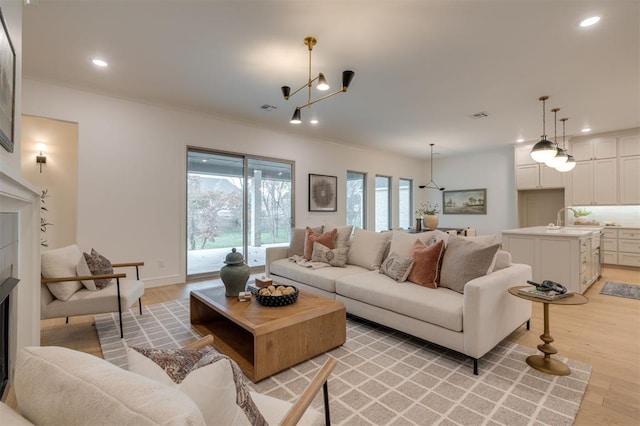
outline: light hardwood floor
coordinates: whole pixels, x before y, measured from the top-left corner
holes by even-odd
[[[640,425],[640,301],[598,294],[606,281],[630,283],[640,285],[640,271],[605,267],[601,279],[590,287],[585,294],[590,300],[588,304],[577,306],[550,306],[550,331],[560,355],[592,365],[592,374],[575,425]],[[71,318],[69,325],[62,319],[42,321],[42,345],[60,345],[102,356],[92,316]],[[187,297],[191,290],[210,286],[212,282],[203,281],[194,283],[182,284],[146,289],[142,304],[152,304]],[[543,331],[542,304],[534,303],[530,332],[521,327],[507,338],[519,344],[535,347],[541,342],[539,338]]]

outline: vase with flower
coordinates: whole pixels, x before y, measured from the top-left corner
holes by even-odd
[[[421,203],[419,207],[416,211],[416,216],[422,216],[424,228],[428,230],[433,230],[437,228],[439,222],[439,218],[437,215],[440,211],[437,203],[432,206],[430,202],[425,203]]]

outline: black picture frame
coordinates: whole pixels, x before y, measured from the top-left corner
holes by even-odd
[[[4,17],[0,9],[0,20],[2,24],[2,32],[0,32],[0,145],[11,154],[14,150],[14,122],[15,100],[15,68],[16,57],[14,48],[10,38]]]
[[[314,174],[309,174],[309,179],[308,210],[311,212],[337,212],[337,176],[322,175]]]
[[[476,214],[487,215],[487,205],[486,188],[481,189],[472,189],[443,191],[443,198],[442,202],[443,208],[443,214]]]

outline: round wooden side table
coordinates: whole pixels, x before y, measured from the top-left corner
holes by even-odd
[[[528,288],[532,286],[516,286],[508,289],[509,293],[517,297],[535,302],[543,303],[544,312],[544,331],[540,338],[544,343],[536,347],[545,355],[530,355],[526,360],[527,364],[531,367],[539,371],[549,374],[563,376],[570,374],[570,369],[566,364],[559,360],[551,357],[552,354],[557,354],[558,350],[550,344],[554,341],[549,331],[549,305],[580,305],[588,303],[588,299],[583,295],[574,293],[573,295],[554,300],[547,300],[526,295],[519,293],[518,290],[522,288]]]

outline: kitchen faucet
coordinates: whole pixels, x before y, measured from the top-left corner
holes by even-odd
[[[575,218],[577,215],[576,211],[572,208],[568,207],[563,207],[557,212],[556,225],[556,226],[560,227],[562,219],[561,218],[561,213],[566,210],[569,210],[573,212]]]

